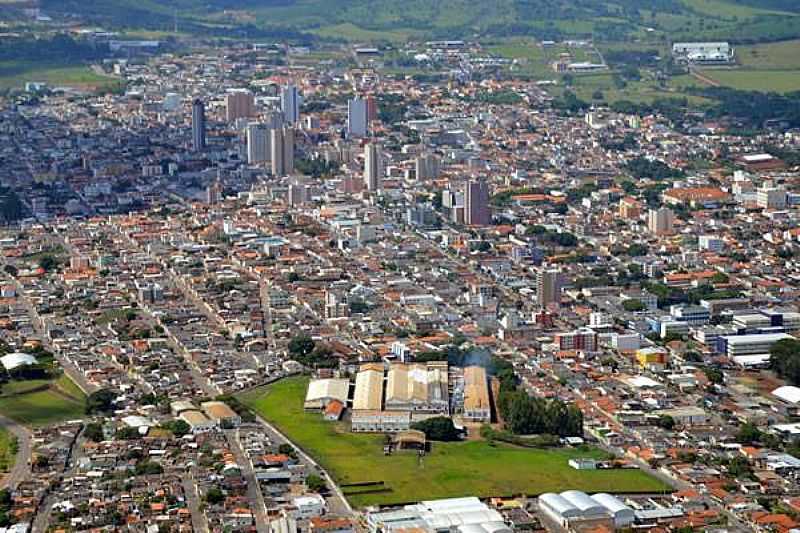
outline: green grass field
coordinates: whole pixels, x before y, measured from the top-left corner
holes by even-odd
[[[494,446],[482,441],[455,443],[433,443],[432,450],[418,465],[418,457],[412,453],[397,453],[387,457],[382,452],[383,435],[350,433],[345,423],[330,423],[323,420],[320,414],[307,412],[302,409],[308,378],[291,378],[241,395],[241,399],[264,418],[273,423],[324,466],[340,484],[377,481],[383,481],[390,491],[367,494],[349,494],[348,498],[354,506],[382,505],[431,499],[475,495],[482,496],[524,494],[536,495],[544,492],[577,489],[592,492],[655,492],[667,489],[661,482],[637,470],[593,471],[577,471],[568,466],[567,461],[574,457],[604,457],[604,452],[597,450],[547,450],[520,448],[499,444]]]
[[[800,40],[791,40],[773,43],[765,43],[756,45],[740,46],[736,48],[736,54],[738,63],[743,67],[751,69],[766,70],[783,70],[800,69]]]
[[[733,70],[729,71],[707,71],[706,74],[723,85],[743,90],[771,91],[783,93],[796,91],[800,91],[800,70],[793,71],[775,70],[762,70],[756,71]]]
[[[14,464],[15,454],[14,450],[16,439],[11,433],[4,429],[0,428],[0,472],[8,472],[13,465]]]
[[[0,412],[22,424],[33,426],[47,425],[68,420],[81,419],[84,415],[86,397],[75,384],[66,376],[62,376],[54,381],[47,381],[39,380],[28,382],[14,382],[3,385],[0,397]],[[46,385],[51,385],[46,389],[40,389]]]
[[[23,88],[26,82],[43,82],[52,87],[66,86],[84,89],[111,88],[118,84],[118,80],[114,78],[97,74],[88,67],[83,65],[46,64],[40,63],[12,61],[0,62],[0,89],[16,89]]]

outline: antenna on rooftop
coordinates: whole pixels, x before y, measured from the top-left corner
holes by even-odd
[[[178,29],[178,13],[177,6],[174,10],[174,32],[176,35],[177,37]]]

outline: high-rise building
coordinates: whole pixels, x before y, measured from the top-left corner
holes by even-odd
[[[292,84],[290,84],[282,88],[280,97],[281,107],[285,122],[291,124],[299,124],[299,118],[300,98],[297,87]]]
[[[348,119],[347,130],[348,136],[356,138],[366,136],[368,125],[368,113],[366,100],[357,96],[348,101]]]
[[[269,160],[270,156],[269,145],[269,131],[261,123],[249,123],[246,130],[247,154],[247,158],[248,164],[253,165],[264,163]]]
[[[226,121],[233,122],[241,118],[250,118],[255,116],[255,102],[254,95],[249,91],[245,89],[235,89],[227,92],[226,97]]]
[[[364,158],[365,162],[364,169],[364,181],[367,190],[372,192],[380,190],[382,185],[381,181],[381,176],[382,166],[380,150],[378,144],[370,143],[365,146]]]
[[[544,308],[553,303],[560,303],[561,297],[561,271],[555,268],[540,269],[537,274],[537,301],[538,305]]]
[[[370,123],[378,119],[378,110],[376,100],[374,96],[370,95],[365,97],[367,114],[367,122]]]
[[[203,101],[198,98],[193,101],[192,108],[192,145],[193,151],[198,152],[203,151],[206,147],[206,129],[205,106]]]
[[[440,162],[438,157],[432,154],[422,154],[415,159],[415,174],[417,180],[425,180],[438,178],[440,171]]]
[[[210,205],[214,205],[220,202],[222,198],[223,192],[223,188],[221,182],[218,180],[216,180],[206,188],[206,202]]]
[[[282,176],[291,174],[294,170],[294,128],[290,126],[285,126],[281,128],[270,129],[271,168],[273,176]]]
[[[665,235],[669,235],[673,233],[674,214],[673,211],[667,208],[661,208],[657,209],[651,209],[648,213],[648,228],[651,233],[658,236]]]
[[[304,204],[308,199],[308,186],[302,183],[293,183],[289,185],[287,192],[287,202],[289,206],[295,207]]]
[[[476,180],[467,182],[465,189],[465,200],[464,209],[465,225],[484,226],[489,224],[491,220],[491,215],[489,205],[489,191],[487,183],[482,180]]]

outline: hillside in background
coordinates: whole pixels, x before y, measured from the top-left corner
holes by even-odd
[[[724,39],[739,43],[787,39],[800,36],[800,2],[793,0],[497,0],[482,2],[462,0],[286,0],[40,0],[41,7],[48,13],[75,15],[86,21],[110,27],[170,31],[176,15],[182,32],[221,36],[245,33],[250,37],[315,38],[356,41],[399,41],[417,38],[443,38],[531,36],[544,39],[557,39],[569,37],[591,37],[596,40],[617,41],[645,39]]]

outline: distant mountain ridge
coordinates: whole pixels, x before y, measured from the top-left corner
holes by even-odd
[[[627,40],[635,38],[638,32],[657,30],[669,34],[717,37],[726,34],[770,40],[770,31],[776,32],[777,38],[789,38],[795,31],[800,37],[800,26],[792,15],[800,13],[800,2],[794,0],[625,0],[427,0],[228,0],[39,0],[43,9],[54,13],[78,15],[88,21],[107,26],[169,30],[177,13],[184,31],[201,32],[247,27],[250,31],[303,33],[320,37],[353,40],[380,40],[383,32],[389,41],[403,37],[452,38],[479,35],[491,36],[530,35],[542,38],[557,38],[569,36],[591,36],[613,40]],[[692,20],[707,22],[693,27]],[[788,28],[787,20],[797,29]]]

